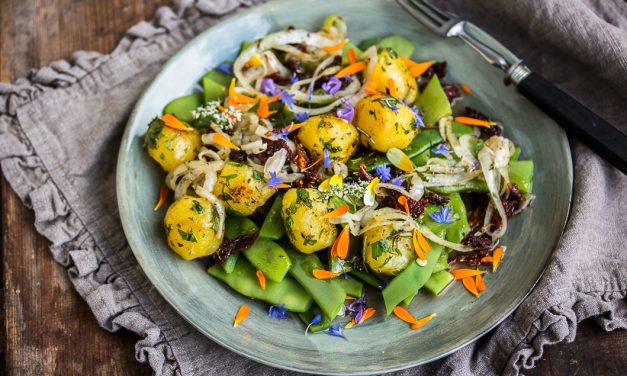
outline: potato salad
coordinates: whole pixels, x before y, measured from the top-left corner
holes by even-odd
[[[144,143],[149,156],[160,166],[165,176],[155,209],[163,218],[167,246],[184,260],[204,259],[209,278],[216,278],[238,294],[267,303],[268,319],[287,320],[290,314],[302,319],[304,334],[320,332],[346,339],[346,330],[358,330],[392,315],[417,331],[438,313],[412,314],[412,301],[419,292],[440,300],[451,285],[474,300],[490,286],[490,273],[496,272],[509,251],[501,241],[512,217],[524,211],[534,199],[532,192],[533,161],[523,158],[524,150],[502,134],[506,126],[498,122],[498,113],[486,114],[463,103],[474,94],[471,87],[450,77],[447,64],[399,34],[366,39],[349,35],[344,18],[332,14],[323,21],[319,30],[303,30],[290,26],[253,41],[244,41],[237,56],[214,67],[205,74],[190,94],[174,99],[148,125]],[[245,304],[233,308],[233,326],[243,325],[252,308]]]

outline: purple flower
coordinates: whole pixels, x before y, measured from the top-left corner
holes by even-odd
[[[287,320],[286,313],[287,313],[287,309],[285,308],[285,304],[284,304],[277,305],[270,305],[268,312],[268,314],[271,318],[281,320]]]
[[[472,164],[472,169],[474,170],[480,167],[481,165],[480,161],[478,160],[476,161]]]
[[[431,150],[434,154],[441,155],[448,155],[450,152],[448,145],[442,143],[442,144],[439,145]]]
[[[342,330],[340,325],[338,324],[336,325],[331,326],[324,332],[327,334],[333,336],[339,337],[344,339],[347,340],[347,338],[342,334]]]
[[[278,176],[277,176],[276,172],[272,172],[270,173],[271,177],[269,181],[264,185],[264,187],[268,187],[278,190],[278,187],[281,183],[282,185],[282,177]]]
[[[419,111],[415,106],[411,106],[410,108],[415,116],[414,125],[416,127],[425,127],[423,119],[424,119],[424,116],[421,115]]]
[[[312,78],[312,82],[311,80],[308,91],[308,100],[311,101],[313,96],[314,86],[315,81]]]
[[[343,273],[343,277],[346,281],[348,279],[348,275],[347,272],[345,272]]]
[[[361,297],[356,299],[352,301],[351,302],[346,309],[346,313],[353,316],[355,318],[355,322],[359,322],[362,316],[364,311],[367,307],[366,297],[362,295]]]
[[[375,176],[376,175],[380,179],[383,184],[391,179],[391,168],[387,166],[386,162],[381,163],[381,164],[376,166]]]
[[[337,93],[341,88],[342,84],[341,80],[337,77],[336,76],[332,76],[328,81],[322,84],[322,89],[327,93],[332,95]]]
[[[280,100],[286,105],[290,108],[295,104],[295,100],[293,95],[284,90],[280,90],[281,95]]]
[[[442,224],[452,224],[453,222],[450,213],[450,208],[445,206],[440,206],[439,211],[437,212],[431,213],[430,212],[429,217],[436,222]]]
[[[309,113],[305,112],[299,112],[295,114],[294,117],[299,123],[302,123],[306,121],[309,117]]]
[[[329,151],[326,149],[324,149],[323,157],[324,155],[323,168],[326,169],[327,169],[332,167],[332,159],[330,159],[329,155]]]
[[[341,101],[343,105],[343,107],[338,108],[336,112],[336,116],[345,120],[349,122],[350,123],[353,121],[354,117],[354,107],[346,98],[342,98]]]
[[[282,139],[287,140],[290,133],[290,127],[283,127],[285,128],[281,128],[281,130],[275,134],[276,137]]]
[[[228,75],[232,75],[233,73],[232,69],[232,65],[227,63],[220,63],[215,69]]]
[[[294,84],[300,80],[298,76],[294,73],[290,76],[290,83],[293,84]]]
[[[262,80],[261,87],[261,91],[265,94],[269,96],[273,96],[278,94],[280,91],[279,87],[277,86],[272,78],[263,78]]]
[[[321,314],[316,314],[311,320],[308,324],[306,328],[306,329],[305,333],[306,335],[309,329],[312,325],[317,325],[321,323],[322,319]]]
[[[390,183],[396,186],[401,187],[402,187],[402,184],[405,178],[401,175],[393,179]]]

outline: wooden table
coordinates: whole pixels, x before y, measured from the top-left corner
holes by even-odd
[[[0,195],[2,239],[0,251],[3,287],[0,291],[0,315],[4,323],[0,336],[0,374],[17,375],[135,375],[150,374],[150,367],[134,360],[134,344],[140,338],[129,332],[109,333],[98,326],[88,307],[74,290],[63,268],[55,263],[48,249],[48,242],[34,231],[34,214],[23,206],[3,177],[0,183]],[[66,59],[75,50],[94,50],[104,52],[112,50],[127,28],[143,19],[150,19],[158,6],[170,4],[169,0],[0,0],[0,82],[10,82],[26,74],[33,68],[42,67],[56,59]],[[627,369],[627,331],[605,333],[591,322],[581,324],[575,343],[549,347],[539,365],[529,375],[567,375],[576,374],[619,375]]]

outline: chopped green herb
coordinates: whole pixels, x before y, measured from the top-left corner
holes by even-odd
[[[312,202],[309,193],[306,189],[299,188],[298,190],[297,188],[297,198],[298,196],[297,202],[301,202],[306,206],[310,208],[313,208]]]
[[[161,134],[164,124],[164,122],[160,118],[156,117],[149,123],[148,131],[145,136],[144,142],[146,146],[155,149],[157,146],[157,141]]]
[[[263,174],[263,173],[254,169],[252,171],[252,176],[255,180],[262,181],[266,182],[265,181]]]
[[[204,214],[206,212],[205,208],[201,205],[199,201],[195,200],[192,200],[192,205],[191,210],[196,213],[200,215]]]
[[[215,206],[211,208],[211,227],[215,233],[217,233],[219,229],[220,223],[219,213],[216,207]]]
[[[383,253],[388,253],[390,252],[390,248],[388,244],[386,239],[381,239],[378,241],[370,244],[372,252],[372,256],[374,259],[378,259]]]
[[[182,239],[190,242],[197,243],[197,240],[191,228],[188,233],[180,229],[178,229],[178,231]]]

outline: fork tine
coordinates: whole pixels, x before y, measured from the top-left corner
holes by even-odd
[[[430,2],[431,1],[425,0],[421,0],[421,2],[433,12],[441,17],[444,21],[445,22],[449,21],[451,18],[450,14],[446,12],[441,10]]]
[[[436,22],[433,18],[429,16],[420,10],[416,8],[415,4],[410,0],[396,0],[398,4],[402,7],[411,15],[434,33],[442,35],[443,31],[440,28],[440,24]]]
[[[448,17],[444,16],[444,17],[437,13],[433,11],[431,6],[427,5],[424,1],[420,0],[410,0],[413,5],[420,11],[433,20],[434,23],[440,27],[448,21]]]

